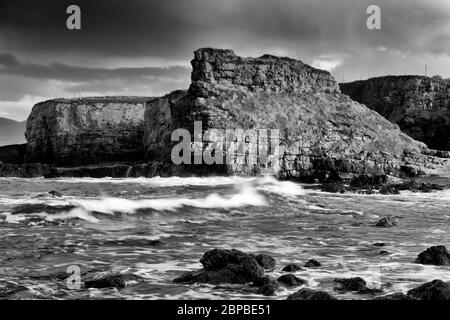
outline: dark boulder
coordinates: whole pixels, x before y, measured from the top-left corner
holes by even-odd
[[[336,278],[334,282],[338,285],[334,288],[336,291],[348,292],[346,291],[361,291],[363,292],[368,289],[366,285],[366,281],[363,279],[359,277],[355,277],[353,278]]]
[[[450,284],[439,280],[434,280],[424,284],[416,288],[412,289],[408,291],[408,295],[423,300],[450,300]]]
[[[299,278],[292,274],[285,274],[287,275],[283,275],[278,278],[278,282],[282,283],[288,286],[298,286],[306,284],[307,282],[306,280]]]
[[[294,272],[298,271],[303,270],[299,265],[295,264],[289,264],[285,266],[282,270],[282,271],[287,272]]]
[[[287,297],[287,300],[319,300],[323,301],[328,300],[337,300],[337,299],[328,293],[324,291],[318,291],[307,288],[303,288],[292,294]]]
[[[53,190],[48,193],[51,195],[57,197],[61,197],[63,196],[62,193]]]
[[[239,284],[243,284],[255,281],[260,277],[264,275],[264,270],[258,263],[254,257],[241,251],[233,249],[231,250],[215,249],[205,253],[203,257],[200,261],[203,264],[204,268],[196,271],[186,273],[175,279],[172,281],[179,283],[203,283],[218,284],[222,283]]]
[[[397,221],[394,217],[390,216],[386,216],[388,217],[384,217],[378,221],[375,225],[375,226],[380,227],[386,227],[384,228],[392,227],[397,225]]]
[[[255,258],[258,264],[266,270],[274,270],[276,265],[276,261],[272,256],[265,254],[258,254],[260,255],[256,255]]]
[[[416,263],[418,263],[428,265],[439,265],[437,266],[446,265],[450,265],[450,252],[445,248],[447,247],[440,245],[442,246],[433,246],[420,253],[416,259]]]
[[[321,265],[321,263],[314,259],[313,259],[309,260],[309,261],[305,263],[304,267],[309,267],[307,268],[316,267],[320,267]]]
[[[268,276],[258,277],[253,283],[253,286],[259,287],[258,288],[256,292],[257,294],[261,294],[265,296],[275,296],[276,292],[279,288],[279,286],[276,280]]]
[[[382,242],[379,242],[371,244],[374,245],[372,246],[382,247],[386,246],[386,244]]]
[[[144,282],[146,280],[140,276],[132,274],[117,274],[115,275],[110,275],[96,279],[90,280],[85,282],[86,288],[111,288],[109,287],[123,288],[129,286],[133,284]]]

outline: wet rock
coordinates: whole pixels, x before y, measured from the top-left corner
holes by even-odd
[[[282,271],[287,272],[294,272],[298,271],[303,270],[303,268],[296,264],[289,264],[285,266],[282,270]]]
[[[423,300],[450,300],[450,285],[448,282],[444,282],[440,280],[434,280],[424,284],[416,288],[412,289],[408,291],[408,295]]]
[[[450,265],[450,252],[445,248],[447,247],[440,245],[442,246],[433,246],[427,249],[419,254],[416,260],[416,264],[417,263],[428,265],[439,265],[437,266],[446,265]]]
[[[337,291],[347,292],[348,291],[364,291],[367,289],[366,282],[365,280],[359,277],[355,277],[353,278],[336,278],[335,281],[337,285],[334,289]]]
[[[377,297],[372,300],[418,300],[418,299],[400,292],[398,293],[396,293],[378,297]]]
[[[229,250],[219,249],[215,249],[205,253],[203,257],[200,261],[203,264],[204,268],[196,271],[186,273],[175,279],[172,281],[179,283],[203,283],[218,284],[222,283],[241,284],[252,282],[264,275],[264,270],[258,263],[255,258],[251,255],[235,249]]]
[[[53,190],[49,192],[49,194],[54,196],[57,197],[61,197],[63,196],[62,193]]]
[[[162,242],[159,240],[139,239],[135,239],[129,238],[131,239],[111,240],[101,241],[97,244],[111,246],[115,246],[136,247],[140,247],[157,246],[162,245]]]
[[[321,263],[314,259],[310,259],[309,261],[305,263],[304,267],[312,268],[313,267],[320,267],[321,265]]]
[[[390,255],[390,252],[389,252],[385,250],[382,250],[377,254],[383,256]]]
[[[380,227],[386,227],[384,228],[392,227],[397,225],[397,221],[394,217],[390,216],[386,216],[388,217],[384,217],[378,221],[375,225],[375,226]]]
[[[252,285],[255,287],[259,287],[263,286],[272,282],[276,282],[277,281],[273,278],[269,276],[261,276],[254,280]]]
[[[109,287],[123,288],[141,282],[145,282],[144,278],[140,276],[132,274],[118,274],[114,275],[110,275],[96,279],[90,280],[85,282],[86,288],[111,288]]]
[[[271,277],[267,276],[263,276],[265,277],[260,277],[253,282],[253,286],[259,287],[258,288],[256,292],[257,294],[261,294],[265,296],[275,296],[277,291],[279,288],[279,286],[276,280]]]
[[[386,244],[382,242],[379,242],[371,244],[374,245],[372,246],[382,247],[386,246]]]
[[[379,192],[380,194],[387,195],[396,195],[400,194],[399,190],[394,186],[390,185],[384,185],[386,186],[382,186]]]
[[[299,278],[292,274],[287,274],[279,277],[277,280],[282,283],[288,286],[299,286],[307,283],[307,281],[303,279]]]
[[[255,258],[259,265],[265,269],[266,270],[274,270],[274,269],[276,265],[276,261],[272,256],[265,254],[260,254],[256,256],[255,257]]]
[[[337,300],[335,297],[324,291],[318,291],[307,288],[303,288],[292,294],[287,297],[287,300],[323,300],[321,301],[330,300]]]

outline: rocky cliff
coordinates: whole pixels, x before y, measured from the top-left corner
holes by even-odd
[[[26,129],[27,149],[25,162],[37,162],[61,165],[76,165],[117,161],[139,161],[143,159],[143,130],[145,101],[149,99],[144,97],[100,97],[96,98],[68,99],[59,99],[42,102],[35,105],[28,119]]]
[[[358,81],[340,84],[341,91],[348,95],[354,100],[364,104],[382,115],[392,122],[397,123],[403,132],[416,139],[425,143],[432,149],[450,150],[450,83],[437,79],[420,76],[388,76],[369,79],[364,81]]]
[[[297,60],[266,55],[259,58],[241,58],[230,50],[219,50],[206,48],[197,50],[191,63],[193,68],[191,85],[187,92],[178,91],[161,98],[147,102],[146,109],[145,147],[148,160],[161,162],[170,172],[214,172],[250,175],[271,171],[282,177],[329,179],[350,179],[362,175],[375,176],[388,174],[393,175],[413,174],[440,161],[424,155],[426,146],[402,133],[397,125],[390,122],[376,112],[342,94],[337,83],[328,72],[316,69]],[[202,130],[239,128],[244,129],[279,129],[279,157],[263,163],[259,158],[254,162],[234,162],[216,166],[200,165],[187,165],[173,166],[170,160],[171,151],[175,143],[170,140],[173,129],[184,128],[193,133],[195,120],[202,120]],[[260,148],[259,142],[244,137],[249,151]],[[225,157],[228,150],[224,148]]]

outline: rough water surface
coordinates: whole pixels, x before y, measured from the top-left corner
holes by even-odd
[[[417,254],[431,246],[440,244],[450,246],[450,190],[427,193],[404,193],[397,195],[334,194],[322,192],[317,188],[266,177],[260,178],[219,177],[201,178],[155,178],[130,179],[0,179],[0,298],[13,299],[105,299],[283,299],[300,288],[283,287],[276,297],[266,297],[250,292],[247,285],[226,285],[216,286],[204,284],[184,285],[171,281],[185,272],[201,268],[199,260],[205,252],[214,248],[234,248],[250,253],[268,253],[278,261],[275,270],[267,273],[276,278],[284,273],[280,270],[290,262],[302,265],[310,259],[317,259],[322,266],[296,271],[295,275],[307,281],[306,287],[328,291],[339,299],[371,299],[375,295],[334,292],[335,277],[363,277],[371,287],[384,289],[379,295],[408,290],[433,279],[450,280],[450,266],[427,266],[414,263]],[[66,286],[67,268],[73,264],[80,268],[82,281],[102,274],[119,273],[133,273],[143,277],[146,282],[120,289],[112,288],[71,290]],[[389,215],[397,217],[398,225],[391,228],[380,228],[373,225],[381,218]],[[382,247],[373,244],[381,242],[386,244]],[[61,195],[48,191],[58,191]]]

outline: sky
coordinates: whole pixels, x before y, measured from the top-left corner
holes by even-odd
[[[450,0],[163,0],[0,0],[0,116],[22,121],[26,119],[34,103],[52,98],[109,95],[160,96],[177,89],[186,89],[189,85],[193,51],[201,47],[229,48],[241,56],[259,56],[266,53],[294,58],[330,72],[339,82],[357,80],[381,75],[424,74],[426,64],[429,75],[439,75],[450,78]],[[81,30],[67,30],[67,7],[74,4],[81,8]],[[369,5],[378,5],[381,10],[381,30],[369,30],[365,24],[369,15],[366,11]]]

